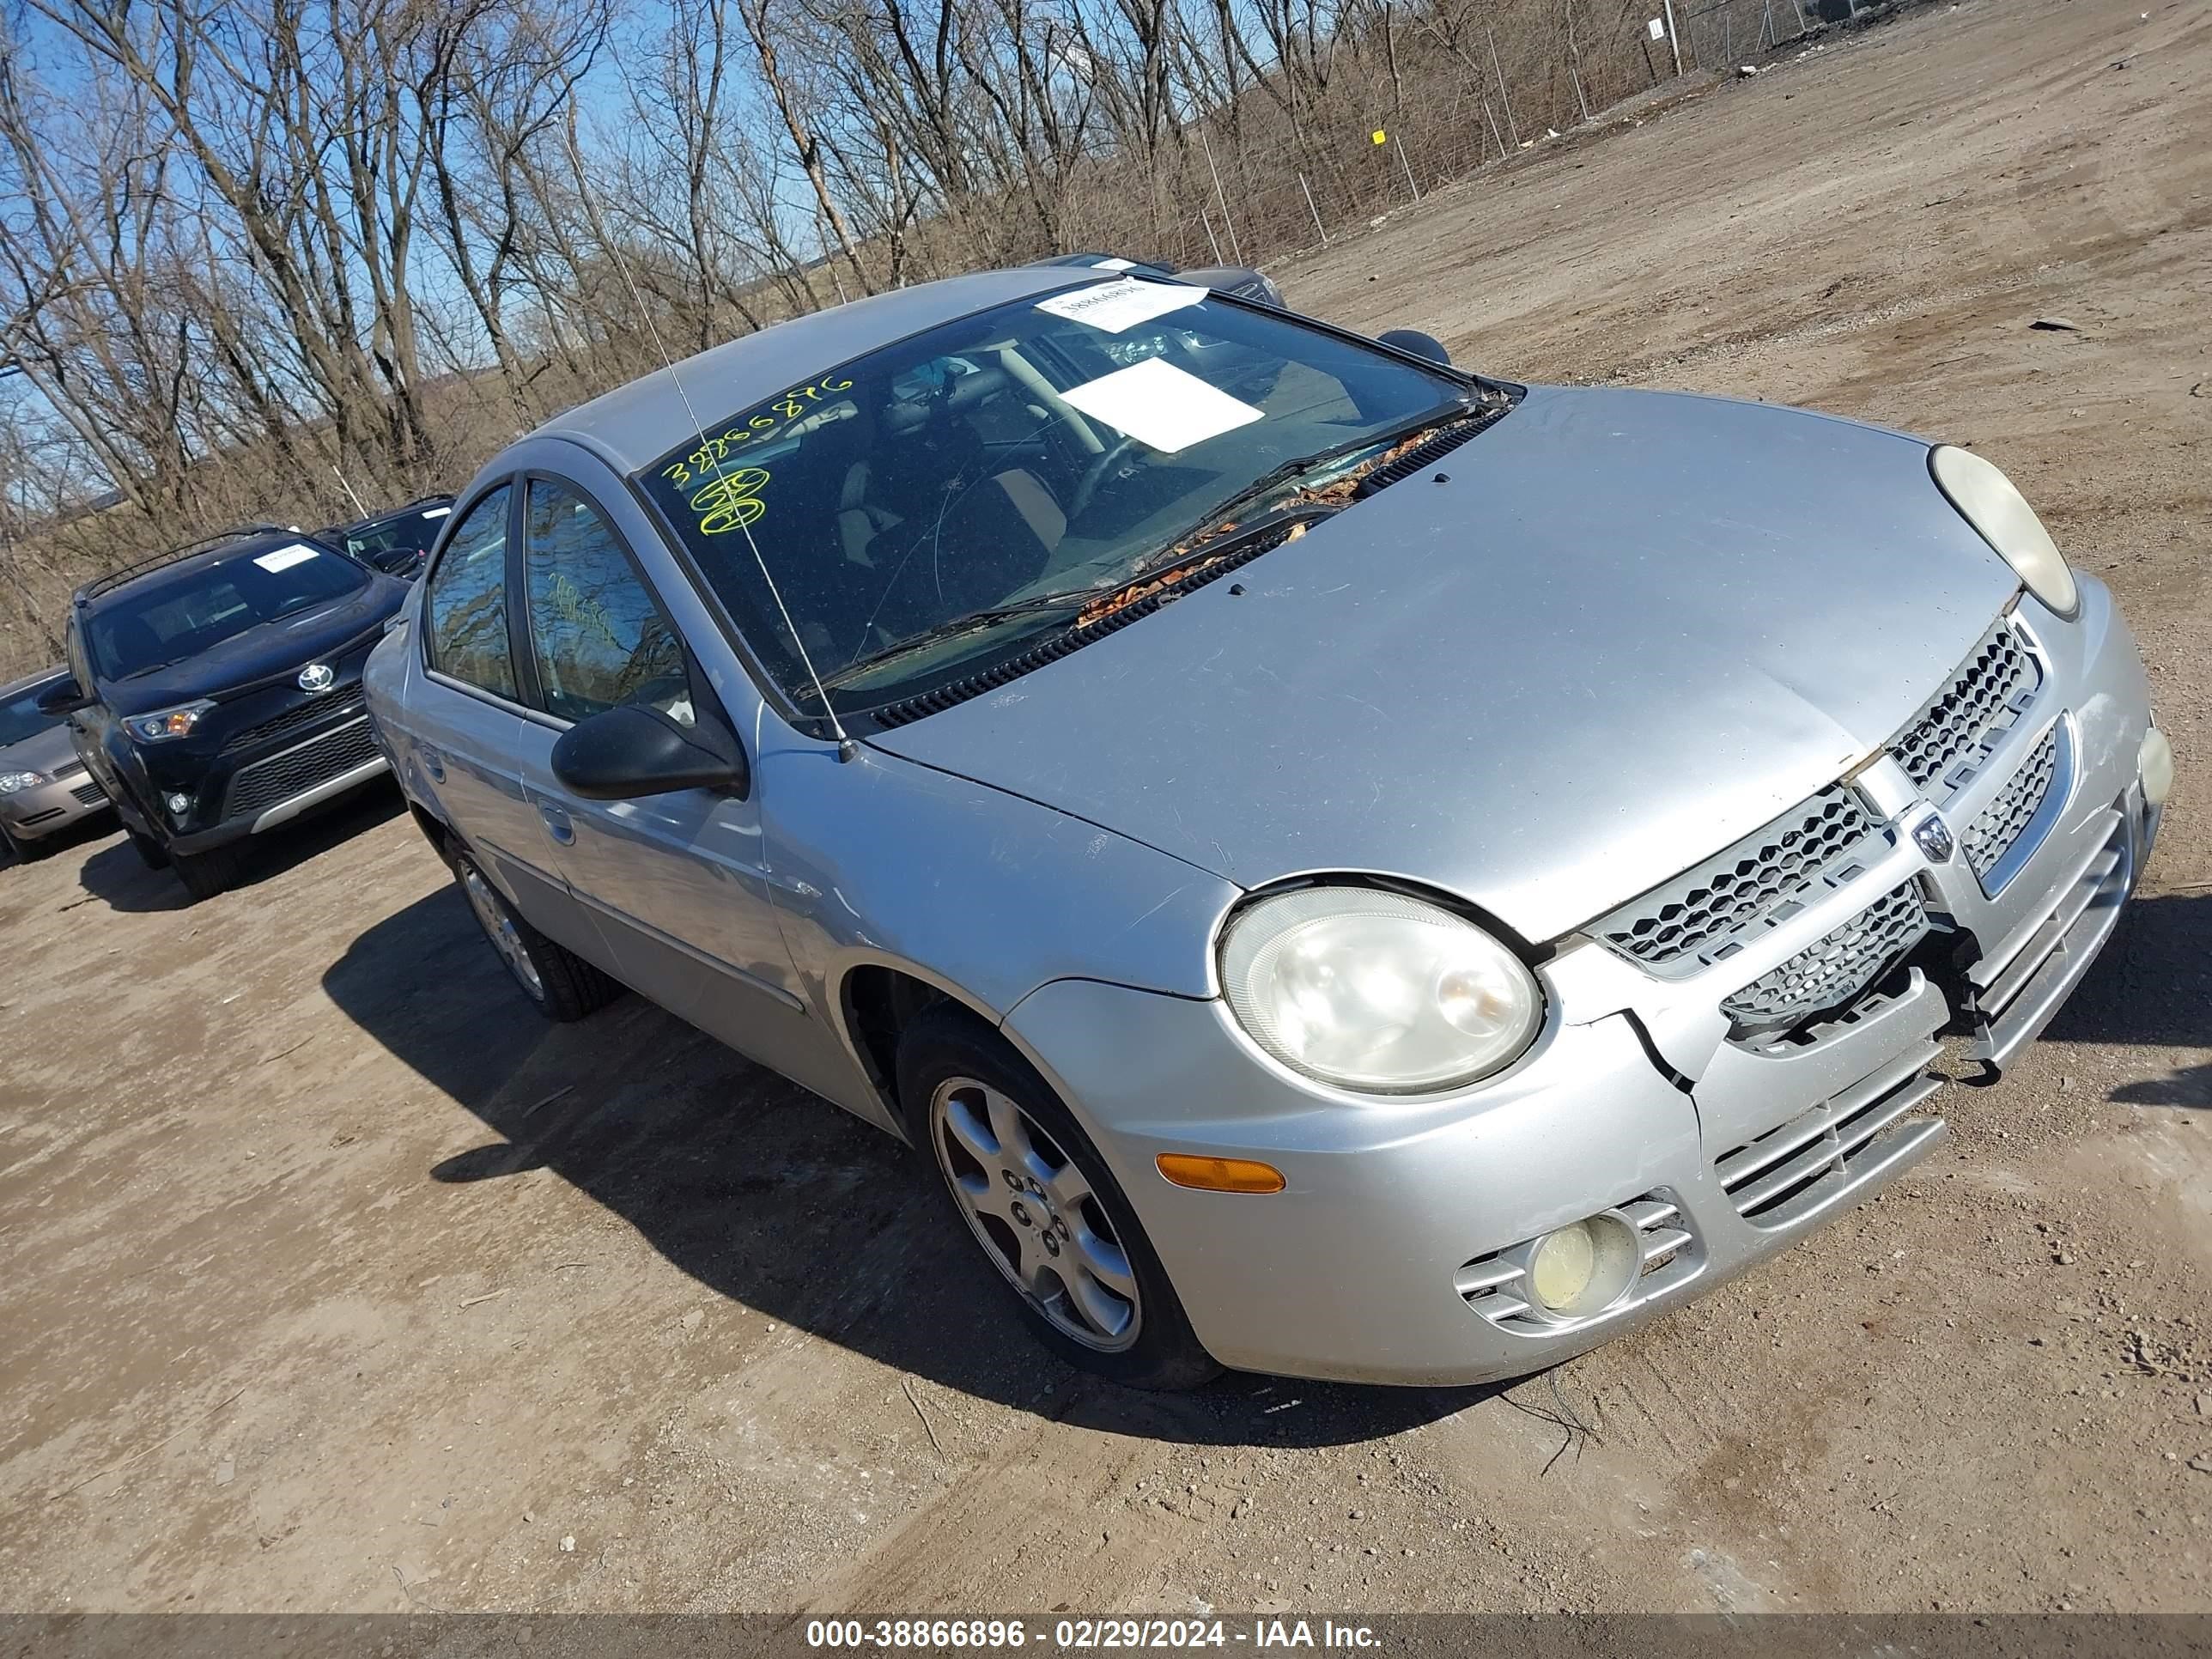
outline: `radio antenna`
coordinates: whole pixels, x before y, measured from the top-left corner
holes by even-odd
[[[610,236],[599,213],[576,144],[573,107],[563,134],[581,200],[593,234],[607,250],[629,293],[694,430],[705,444],[708,435],[617,242]],[[859,746],[844,728],[766,561],[750,532],[750,524],[739,515],[738,524],[823,708],[836,744],[835,753],[841,763],[854,758]],[[713,473],[717,483],[728,485],[721,455],[713,454]],[[627,88],[628,72],[617,64]]]

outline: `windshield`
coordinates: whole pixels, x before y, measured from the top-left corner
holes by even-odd
[[[1085,595],[1113,589],[1216,521],[1242,493],[1307,457],[1338,461],[1462,412],[1474,392],[1463,380],[1179,284],[1119,280],[986,311],[900,343],[733,416],[638,475],[770,672],[799,708],[821,706],[759,568],[764,561],[836,708],[855,713],[945,682],[1045,629],[1070,626]]]
[[[88,630],[92,655],[100,674],[110,679],[128,679],[204,653],[256,626],[352,596],[371,580],[367,571],[351,561],[303,542],[254,553],[242,552],[143,579],[89,617]]]
[[[402,550],[420,554],[428,550],[450,507],[441,507],[381,520],[345,534],[344,550],[354,558],[373,562],[381,556]]]
[[[36,707],[36,698],[64,677],[57,676],[0,699],[0,749],[17,744],[53,727],[61,722],[40,713]]]

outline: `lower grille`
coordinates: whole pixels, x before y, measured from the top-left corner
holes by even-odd
[[[73,787],[71,791],[72,797],[81,805],[90,805],[103,803],[106,799],[106,792],[97,781],[88,781]]]
[[[1817,1107],[1717,1160],[1714,1174],[1746,1222],[1778,1228],[1797,1219],[1850,1181],[1861,1164],[1900,1128],[1900,1121],[1940,1087],[1942,1080],[1922,1071],[1923,1054],[1914,1054],[1896,1073],[1880,1073],[1845,1094]]]
[[[1721,1006],[1741,1032],[1792,1024],[1848,1001],[1872,983],[1930,928],[1918,889],[1909,881],[1895,888],[1842,926],[1724,1000]]]
[[[1986,879],[2015,843],[2045,801],[2059,768],[2059,724],[2054,723],[2045,733],[2024,764],[2008,780],[1996,799],[1978,815],[1960,840],[1976,877]]]
[[[1671,1194],[1661,1189],[1616,1206],[1637,1230],[1642,1255],[1642,1280],[1627,1298],[1627,1306],[1669,1288],[1696,1273],[1701,1259],[1693,1235],[1685,1227],[1681,1211]],[[1525,1286],[1528,1242],[1471,1260],[1455,1274],[1455,1288],[1469,1307],[1501,1328],[1536,1335],[1558,1331],[1561,1322],[1540,1316],[1534,1310],[1533,1295]]]
[[[230,781],[223,811],[225,818],[258,814],[380,757],[366,716],[283,752],[241,769]]]

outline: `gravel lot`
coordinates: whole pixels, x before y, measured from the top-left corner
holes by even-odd
[[[1237,1377],[1187,1401],[1124,1396],[1056,1367],[1015,1330],[916,1161],[634,999],[576,1029],[542,1025],[508,987],[433,857],[384,793],[273,846],[252,886],[190,911],[111,834],[0,875],[0,1601],[18,1609],[2204,1609],[2212,1494],[2212,858],[2205,512],[2212,501],[2212,13],[2169,0],[1975,0],[1908,18],[1693,95],[1617,132],[1561,140],[1280,273],[1296,303],[1358,326],[1418,325],[1501,374],[1696,388],[1820,407],[1974,443],[2016,477],[2082,565],[2111,580],[2142,636],[2182,770],[2178,804],[2141,898],[2085,989],[2011,1078],[1944,1095],[1956,1141],[1887,1197],[1647,1332],[1508,1390],[1390,1393]]]

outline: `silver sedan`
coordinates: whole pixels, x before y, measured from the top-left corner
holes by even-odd
[[[625,985],[923,1152],[972,1239],[1045,1341],[1126,1383],[1184,1387],[1224,1366],[1342,1379],[1436,1384],[1525,1374],[1684,1302],[1860,1201],[1936,1146],[1938,1037],[2000,1068],[2038,1033],[2103,946],[2156,836],[2172,772],[2134,643],[2102,586],[2074,572],[2002,473],[1972,453],[1808,412],[1669,394],[1523,386],[1455,370],[1425,336],[1373,341],[1193,285],[1060,267],[978,276],[879,296],[738,339],[575,409],[500,453],[459,497],[419,588],[367,672],[371,714],[416,813],[523,993],[553,1018],[580,1018]]]

